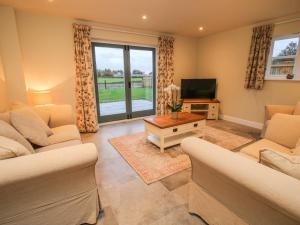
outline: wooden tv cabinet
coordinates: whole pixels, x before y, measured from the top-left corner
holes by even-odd
[[[219,109],[220,101],[216,99],[184,99],[183,104],[183,112],[195,113],[199,114],[204,115],[209,119],[214,120],[218,120],[219,114]]]

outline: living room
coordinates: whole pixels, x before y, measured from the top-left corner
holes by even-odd
[[[71,1],[62,0],[26,1],[0,0],[0,171],[0,224],[32,225],[37,224],[130,224],[222,224],[300,224],[300,202],[298,197],[300,188],[300,53],[298,45],[300,37],[300,2],[296,0],[237,1],[233,0],[184,2],[178,1],[113,1]]]

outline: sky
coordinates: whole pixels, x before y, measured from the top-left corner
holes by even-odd
[[[278,56],[278,55],[281,51],[282,50],[286,48],[290,42],[296,42],[298,46],[299,38],[291,38],[289,39],[279,40],[275,41],[273,51],[273,55],[271,56],[275,57]]]
[[[124,68],[123,49],[119,48],[100,47],[96,47],[95,50],[96,59],[96,63],[97,69],[103,69],[108,68],[112,70],[124,70]],[[152,70],[152,51],[140,50],[130,50],[130,56],[131,70],[136,69],[143,71],[147,74],[148,74],[153,71]]]

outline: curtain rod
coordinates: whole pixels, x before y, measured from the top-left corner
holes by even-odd
[[[159,37],[159,35],[151,34],[144,33],[131,31],[119,29],[112,28],[100,27],[96,26],[92,26],[92,29],[107,31],[115,32],[124,33],[137,35],[151,37],[157,37],[155,38]]]
[[[300,21],[300,17],[298,17],[296,18],[290,19],[277,22],[273,23],[276,25],[284,24],[288,23],[297,22],[295,21]]]

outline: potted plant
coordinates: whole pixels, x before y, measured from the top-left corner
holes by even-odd
[[[179,99],[180,93],[180,87],[177,86],[173,84],[172,84],[163,90],[168,94],[169,98],[168,97],[169,101],[167,104],[167,108],[171,111],[171,117],[174,119],[178,119],[178,112],[181,112],[182,110],[183,100]]]

